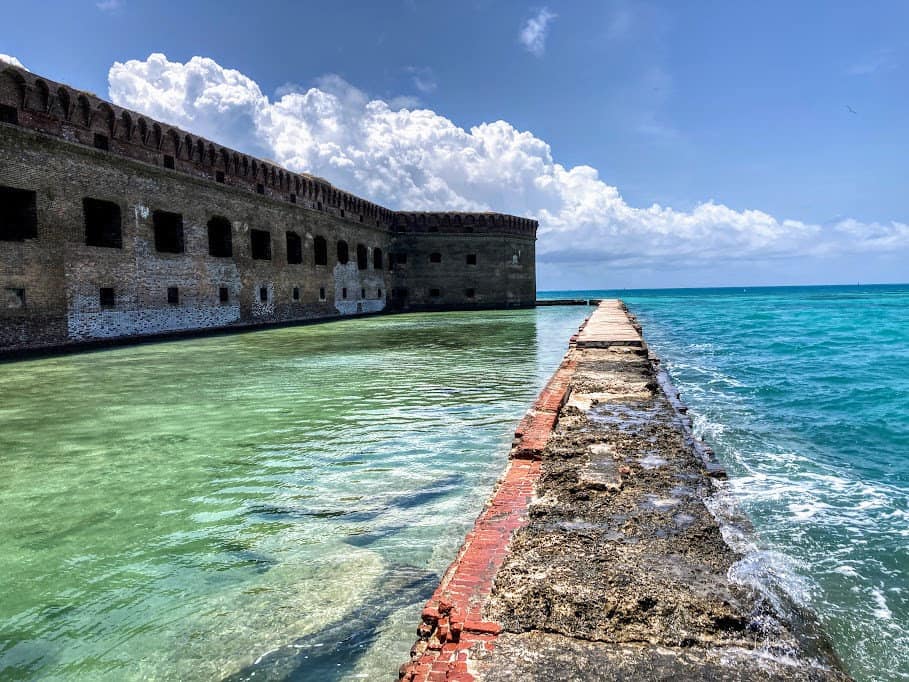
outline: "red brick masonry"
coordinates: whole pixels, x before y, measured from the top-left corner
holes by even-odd
[[[478,645],[492,649],[501,628],[500,624],[483,620],[483,608],[490,595],[494,578],[507,554],[513,532],[527,523],[527,510],[540,475],[540,456],[556,424],[559,411],[568,398],[569,384],[576,366],[570,355],[577,339],[577,335],[571,337],[569,350],[562,362],[516,429],[508,466],[486,507],[465,539],[456,558],[443,575],[438,587],[422,611],[422,621],[417,631],[419,639],[411,650],[411,661],[401,667],[399,677],[406,682],[465,682],[474,680],[467,670],[467,650]]]

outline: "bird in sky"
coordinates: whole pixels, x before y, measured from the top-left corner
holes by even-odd
[[[854,115],[858,113],[852,108],[852,107],[848,105],[844,105],[847,110]]]

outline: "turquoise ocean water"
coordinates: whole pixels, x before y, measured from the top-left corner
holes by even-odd
[[[747,560],[736,568],[738,578],[776,585],[816,611],[850,672],[859,680],[909,680],[909,285],[853,286],[627,291],[545,292],[540,298],[580,297],[621,297],[639,317],[651,348],[659,355],[692,414],[697,434],[712,445],[729,472],[731,493],[752,520],[759,537]]]

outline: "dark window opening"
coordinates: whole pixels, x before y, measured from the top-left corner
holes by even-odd
[[[167,292],[167,303],[175,305],[179,303],[179,292],[178,287],[168,287]]]
[[[442,259],[442,257],[440,253],[432,253],[431,255],[430,253],[429,261],[432,263],[441,263]]]
[[[325,288],[321,287],[319,291],[319,296],[320,300],[324,301],[326,299],[326,295]]]
[[[395,257],[395,262],[398,264],[406,264],[407,262],[407,254],[405,253],[398,253]]]
[[[94,135],[93,146],[98,149],[106,151],[109,151],[109,140],[108,136],[103,134],[95,133]]]
[[[175,158],[170,155],[164,155],[163,160],[163,164],[166,169],[175,169]]]
[[[347,299],[347,288],[345,287],[346,288],[342,288],[342,299]]]
[[[5,308],[10,309],[20,309],[25,307],[25,288],[5,288]]]
[[[392,293],[392,298],[398,300],[406,298],[408,294],[408,290],[405,288],[393,288]]]
[[[219,288],[219,299],[220,303],[224,304],[229,302],[229,289],[223,286]]]
[[[252,258],[258,260],[271,260],[272,256],[271,241],[271,235],[269,231],[263,230],[254,230],[250,232]]]
[[[0,241],[20,241],[37,238],[36,192],[6,187],[0,187]]]
[[[99,291],[99,303],[102,308],[111,308],[115,306],[115,292],[113,287],[102,287]]]
[[[302,241],[299,235],[289,230],[286,234],[287,260],[288,264],[300,264],[303,262]]]
[[[216,171],[216,182],[219,183],[224,184],[225,182],[225,173],[222,171]]]
[[[382,289],[380,288],[378,289],[377,290],[377,298],[381,299],[383,294],[382,293]]]
[[[292,297],[294,301],[299,301],[300,299],[300,292],[299,287],[293,287],[292,293]]]
[[[324,237],[316,236],[314,239],[314,261],[315,265],[327,265],[327,243]]]
[[[184,246],[183,218],[181,214],[162,211],[154,211],[153,216],[155,247],[158,252],[169,253],[184,253]]]
[[[207,227],[208,231],[209,255],[216,257],[232,257],[232,228],[229,220],[220,216],[213,216],[208,222]]]
[[[295,204],[297,202],[297,198],[296,194],[290,194],[289,201],[290,199],[290,202]]]
[[[345,217],[345,211],[346,210],[342,209],[340,211],[340,217]]]
[[[366,247],[361,244],[357,244],[357,265],[359,270],[366,270],[368,267],[368,251]]]
[[[374,269],[379,270],[383,270],[383,251],[379,248],[374,248],[373,253],[373,265]]]
[[[86,244],[90,246],[110,248],[122,248],[121,213],[119,205],[112,202],[88,198],[83,198],[83,205],[85,236]]]
[[[260,287],[259,292],[259,297],[261,302],[267,302],[268,300],[268,291],[267,287]]]
[[[465,294],[466,298],[471,299],[475,298],[475,289],[471,288],[467,288],[469,289],[465,289]]]
[[[7,105],[0,105],[0,122],[17,125],[19,124],[18,115],[18,111],[15,107]]]
[[[342,240],[337,241],[337,259],[338,263],[345,264],[349,262],[349,253],[348,244]]]
[[[433,288],[429,290],[429,296],[432,298],[437,298],[441,296],[441,294],[440,290],[436,288]]]
[[[469,265],[476,265],[477,263],[477,255],[475,254],[467,254],[466,259],[466,264]]]
[[[362,223],[364,222],[364,219],[362,214],[360,215],[359,216],[359,222]]]
[[[465,228],[465,232],[469,233],[473,233],[474,231],[474,230],[473,226],[466,226]]]
[[[365,288],[361,288],[361,299],[365,299],[366,297],[366,292]]]
[[[317,207],[320,212],[323,208],[322,202],[317,202]]]
[[[438,232],[438,227],[435,225],[433,225],[429,227],[429,232]]]
[[[264,194],[264,185],[260,183],[256,185],[256,192],[259,194]]]

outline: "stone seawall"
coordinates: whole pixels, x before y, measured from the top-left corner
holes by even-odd
[[[731,581],[732,567],[743,557],[727,544],[723,533],[750,534],[748,522],[724,502],[723,471],[706,448],[693,437],[685,410],[654,357],[650,356],[639,326],[620,301],[603,301],[572,340],[565,358],[516,431],[509,464],[495,491],[424,610],[410,661],[401,667],[400,678],[409,682],[445,680],[651,680],[672,678],[702,680],[846,680],[835,654],[812,616],[786,604],[785,595],[773,595]]]

